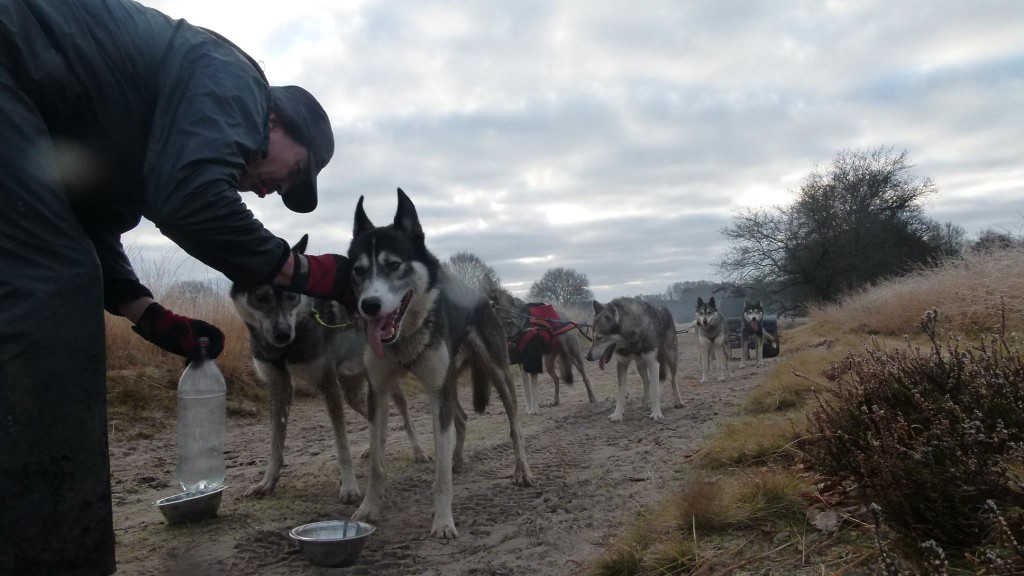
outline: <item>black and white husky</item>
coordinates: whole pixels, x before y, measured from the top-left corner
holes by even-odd
[[[625,379],[629,363],[635,360],[643,385],[642,405],[651,405],[650,419],[657,420],[663,419],[660,397],[661,383],[666,381],[670,372],[675,407],[682,407],[682,402],[676,382],[678,351],[674,320],[669,310],[662,306],[657,307],[641,299],[624,297],[617,298],[606,304],[593,301],[594,312],[592,344],[587,354],[587,361],[597,360],[602,371],[615,353],[617,357],[618,392],[615,410],[608,418],[613,421],[623,420],[626,396]]]
[[[380,517],[384,479],[384,439],[387,428],[387,398],[397,386],[402,375],[412,372],[424,386],[432,410],[435,453],[434,509],[431,536],[443,538],[458,537],[452,513],[452,473],[460,471],[467,418],[457,398],[456,378],[467,366],[471,371],[474,409],[482,414],[488,403],[491,384],[497,390],[509,419],[511,442],[515,459],[514,484],[528,487],[534,482],[528,467],[518,425],[516,397],[508,369],[508,358],[503,330],[488,301],[455,276],[444,271],[436,257],[425,247],[424,234],[412,201],[399,188],[397,211],[392,225],[376,228],[364,213],[362,196],[357,204],[352,241],[348,254],[352,266],[351,279],[358,303],[358,312],[365,320],[369,345],[364,358],[371,386],[368,398],[371,443],[367,493],[352,519],[371,520]]]
[[[279,480],[294,382],[303,382],[323,394],[334,433],[338,464],[341,478],[340,498],[345,503],[355,503],[360,496],[347,436],[342,398],[362,417],[366,417],[365,398],[367,389],[363,357],[366,341],[363,333],[354,326],[343,328],[327,328],[314,320],[310,311],[315,309],[325,325],[342,326],[350,323],[348,313],[334,301],[314,299],[267,284],[245,289],[237,284],[231,287],[230,295],[236,310],[249,330],[251,352],[257,374],[267,384],[270,398],[270,419],[271,455],[262,481],[248,489],[246,496],[270,495]],[[393,391],[393,397],[403,419],[416,461],[428,461],[409,416],[405,395],[397,386]],[[305,252],[308,237],[304,236],[294,248],[300,252]]]
[[[764,314],[760,299],[754,302],[745,301],[742,318],[740,366],[745,368],[745,360],[749,359],[749,343],[753,342],[756,352],[756,365],[760,368],[763,358],[764,341],[774,342],[773,336],[765,330],[762,323]]]
[[[714,296],[706,302],[698,296],[695,313],[695,325],[700,353],[701,371],[701,382],[706,382],[707,376],[711,369],[711,358],[717,358],[719,369],[719,382],[731,376],[729,362],[731,351],[726,320],[723,314],[718,310]]]

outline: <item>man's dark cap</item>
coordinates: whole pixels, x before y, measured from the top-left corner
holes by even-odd
[[[285,129],[294,140],[308,149],[309,155],[309,171],[308,178],[292,188],[282,197],[286,207],[295,212],[306,213],[313,211],[317,205],[317,177],[319,173],[332,157],[334,152],[334,138],[328,115],[316,99],[306,90],[297,86],[271,86],[270,90],[272,101],[271,110],[281,121]]]

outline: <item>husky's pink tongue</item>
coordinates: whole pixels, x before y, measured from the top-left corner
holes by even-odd
[[[383,357],[383,346],[380,334],[382,326],[386,320],[387,316],[373,318],[367,322],[367,339],[370,345],[373,349],[378,358]]]
[[[759,322],[756,319],[751,321],[752,328],[756,330],[759,326]]]

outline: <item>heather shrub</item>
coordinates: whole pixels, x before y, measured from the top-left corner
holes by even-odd
[[[1024,503],[1024,492],[1019,475],[1024,437],[1024,364],[1019,350],[1009,345],[1003,336],[993,336],[971,345],[950,337],[942,344],[936,328],[938,309],[927,312],[921,322],[931,344],[925,350],[909,344],[889,351],[877,343],[832,365],[824,375],[837,386],[829,398],[819,398],[818,407],[809,416],[814,439],[805,446],[815,468],[823,474],[857,487],[861,497],[882,507],[890,527],[919,541],[932,540],[943,546],[964,549],[983,545],[992,535],[992,522],[983,515],[988,499],[1004,510],[1019,510]]]

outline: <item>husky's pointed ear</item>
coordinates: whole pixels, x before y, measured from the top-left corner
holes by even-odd
[[[308,234],[304,234],[296,244],[292,246],[292,250],[298,253],[303,254],[305,253],[308,243]]]
[[[757,308],[762,308],[762,305],[760,299],[757,299],[754,306]]]
[[[402,189],[398,187],[398,208],[395,217],[394,224],[395,228],[401,231],[414,240],[423,241],[424,235],[415,207],[412,202]]]
[[[365,232],[376,228],[368,218],[363,208],[363,203],[364,197],[360,195],[356,209],[353,230],[353,238],[356,237]]]
[[[699,308],[704,306],[704,302],[702,298],[703,297],[698,296],[697,301],[697,307]]]
[[[708,302],[708,306],[714,309],[717,309],[715,301],[715,299],[712,295]]]
[[[592,303],[595,314],[600,314],[604,307],[601,303],[595,300]]]

